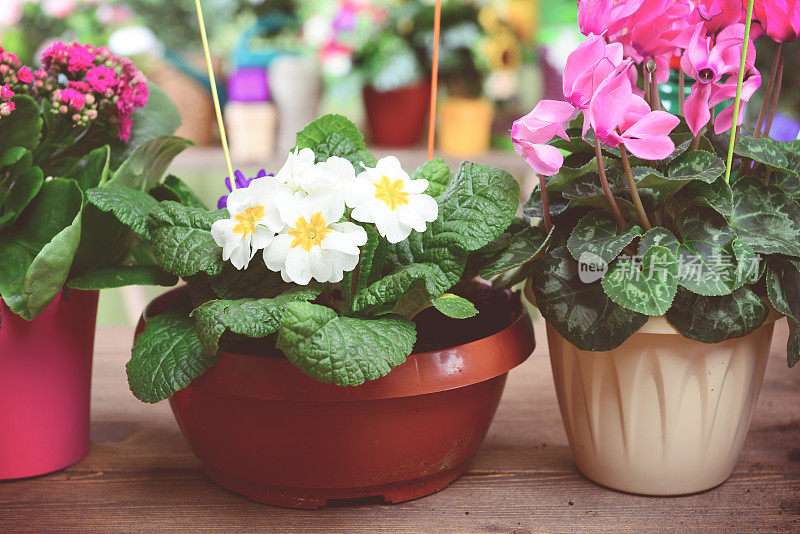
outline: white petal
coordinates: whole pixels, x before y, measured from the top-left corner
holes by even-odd
[[[345,191],[345,199],[348,207],[353,208],[373,198],[376,193],[374,183],[368,173],[361,173],[357,179],[349,183]]]
[[[409,195],[409,204],[420,216],[425,222],[433,222],[438,218],[439,208],[437,201],[432,196],[422,194],[420,195]]]
[[[424,232],[426,228],[426,222],[415,208],[414,206],[408,205],[398,206],[398,218],[401,223],[411,227],[413,229],[418,232]]]
[[[331,278],[329,281],[334,283],[343,280],[343,273],[353,271],[358,263],[359,259],[359,254],[349,254],[337,251],[331,251],[329,257],[331,261],[333,273]]]
[[[415,179],[406,181],[404,189],[406,193],[413,194],[420,194],[427,190],[429,186],[429,181],[425,179]]]
[[[285,267],[286,258],[290,248],[293,237],[287,234],[281,234],[274,237],[268,245],[264,248],[263,257],[266,265],[271,271],[278,272],[282,272]]]
[[[386,212],[375,213],[376,217],[375,223],[379,233],[387,239],[391,243],[397,243],[403,241],[410,235],[411,227],[400,222],[398,211],[388,211]]]
[[[295,283],[302,285],[307,285],[310,281],[312,276],[310,270],[308,254],[300,247],[294,247],[289,250],[286,256],[285,271],[288,277]]]
[[[332,265],[330,255],[319,247],[314,247],[308,254],[308,264],[310,273],[313,278],[320,282],[328,282],[332,275]]]
[[[268,245],[272,241],[275,236],[274,232],[267,228],[259,226],[257,226],[251,242],[251,247],[253,250],[253,255],[257,251],[262,249]]]
[[[381,175],[385,175],[393,180],[397,178],[410,179],[402,168],[402,166],[398,158],[394,156],[387,156],[382,158],[377,162],[376,169]]]
[[[347,222],[329,226],[333,231],[328,234],[321,243],[321,247],[326,250],[337,251],[358,255],[360,253],[359,247],[364,245],[367,240],[367,235],[365,230],[361,227],[352,223]]]
[[[229,259],[232,265],[239,270],[246,269],[253,256],[250,245],[248,236],[242,244],[231,251],[231,254]]]

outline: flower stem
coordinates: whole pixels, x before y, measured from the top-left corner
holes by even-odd
[[[541,198],[542,202],[543,218],[546,230],[549,234],[552,226],[549,202],[548,194],[546,188],[546,181],[544,175],[539,175],[539,182]]]
[[[617,203],[611,190],[603,164],[602,152],[599,139],[595,136],[595,149],[598,172],[604,194],[609,204],[611,212],[620,228],[624,228],[626,224],[624,217]]]
[[[778,70],[775,87],[764,133],[764,137],[769,137],[772,125],[775,115],[781,91],[783,75],[784,59],[782,56],[779,60]]]
[[[698,149],[700,140],[701,132],[698,132],[698,133],[693,139],[690,149],[690,151],[694,151]]]
[[[756,127],[754,134],[754,138],[760,138],[762,134],[762,128],[773,92],[777,74],[778,66],[781,57],[782,47],[782,43],[777,43],[777,44],[771,68],[769,80],[766,89],[766,91],[758,117]]]
[[[741,96],[744,79],[744,74],[746,63],[748,45],[750,38],[750,31],[752,23],[754,4],[755,0],[748,0],[748,4],[743,45],[737,84],[737,89],[733,112],[732,129],[726,164],[726,169],[725,180],[729,184],[732,170],[733,158],[738,132],[738,121],[741,103]]]
[[[651,92],[652,104],[651,108],[656,111],[658,111],[662,109],[660,97],[659,86],[657,78],[657,67],[655,67],[650,74],[652,87]]]
[[[634,178],[626,150],[623,145],[620,145],[620,149],[623,167],[625,172],[631,196],[639,218],[645,231],[649,231],[652,227],[641,200]]]
[[[679,112],[682,117],[684,115],[685,95],[685,74],[682,69],[679,72]]]

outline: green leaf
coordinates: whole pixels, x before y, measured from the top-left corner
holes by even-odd
[[[562,166],[558,173],[551,177],[547,183],[547,190],[555,192],[563,192],[576,180],[589,174],[597,175],[598,169],[595,157],[593,159],[579,167]],[[609,172],[614,166],[614,160],[610,158],[603,158],[604,168]]]
[[[0,237],[0,295],[13,312],[29,320],[39,315],[59,292],[67,279],[80,239],[82,195],[76,183],[70,180],[52,180],[44,184],[39,194],[22,216],[13,234]]]
[[[796,321],[789,319],[790,334],[787,343],[787,362],[789,367],[793,367],[800,359],[800,324]]]
[[[721,215],[708,208],[695,206],[686,210],[680,223],[679,232],[682,240],[677,256],[680,265],[679,284],[697,294],[707,296],[719,296],[729,294],[737,285],[735,261],[724,261],[733,259],[733,251],[730,246],[737,235]]]
[[[455,244],[467,251],[479,250],[498,236],[511,224],[519,204],[519,186],[515,179],[506,171],[479,164],[463,162],[447,189],[439,198],[439,218],[431,224],[431,239],[437,243]]]
[[[583,199],[598,197],[604,197],[604,192],[600,181],[599,174],[595,170],[574,179],[562,192],[563,197],[570,200]],[[607,177],[612,193],[616,196],[624,196],[628,191],[628,186],[624,174],[620,168],[611,166],[607,170]]]
[[[149,95],[147,104],[134,112],[131,136],[127,143],[115,142],[112,151],[112,165],[116,168],[129,158],[133,152],[143,144],[157,137],[174,134],[181,125],[182,121],[179,111],[166,93],[158,87],[150,83],[148,83]]]
[[[778,171],[773,174],[773,184],[781,189],[789,196],[796,199],[800,196],[800,167],[800,153],[796,152],[786,152],[789,170],[787,171]]]
[[[559,242],[550,252],[534,263],[531,275],[532,286],[538,307],[544,317],[562,335],[579,349],[591,351],[607,351],[616,348],[644,325],[649,318],[645,315],[627,309],[615,303],[606,295],[600,282],[584,283],[579,277],[579,266],[566,247],[564,237],[560,237]]]
[[[445,162],[443,158],[429,160],[419,167],[412,175],[412,179],[425,179],[429,181],[429,186],[425,193],[436,198],[440,196],[447,188],[451,179],[451,171],[449,166]]]
[[[76,169],[71,172],[68,177],[75,180],[84,193],[88,190],[103,184],[108,180],[110,173],[110,149],[107,145],[91,151],[87,157],[82,160]]]
[[[685,337],[705,343],[718,343],[728,339],[745,336],[762,324],[768,315],[768,308],[755,292],[744,286],[727,295],[710,297],[698,295],[683,289],[679,290],[672,307],[666,315],[671,324]]]
[[[186,206],[208,209],[204,202],[200,198],[188,185],[179,178],[173,175],[168,175],[165,179],[163,183],[151,191],[151,194],[159,200],[172,200],[180,203]]]
[[[313,300],[320,294],[320,290],[302,288],[298,286],[295,291],[288,292],[272,298],[258,299],[214,300],[206,302],[192,312],[191,316],[195,319],[200,339],[206,355],[213,356],[217,354],[221,337],[226,331],[254,338],[263,338],[277,331],[280,326],[284,307],[291,302]]]
[[[684,154],[676,159],[669,165],[667,173],[670,179],[691,180],[698,180],[707,183],[714,183],[725,171],[725,163],[714,154],[701,150],[695,150]]]
[[[567,247],[575,260],[585,262],[589,254],[594,258],[599,257],[607,264],[619,255],[623,249],[641,235],[642,230],[640,226],[632,223],[620,230],[613,217],[609,213],[598,211],[593,211],[581,219],[571,233],[567,243]]]
[[[30,169],[33,165],[33,157],[31,153],[27,148],[21,147],[12,147],[5,151],[0,157],[0,170],[8,172],[11,174],[18,174],[23,173]]]
[[[278,333],[277,345],[291,362],[306,374],[322,382],[346,386],[354,386],[385,376],[394,367],[403,363],[412,350],[417,337],[413,322],[403,318],[387,317],[376,319],[360,319],[337,316],[336,312],[329,308],[304,302],[296,302],[286,305],[282,324]]]
[[[330,156],[338,156],[346,159],[359,169],[362,162],[368,166],[374,166],[377,160],[368,152],[363,137],[356,126],[344,116],[335,114],[327,114],[311,122],[301,131],[297,135],[296,149],[309,148],[314,151],[318,162],[327,160]]]
[[[484,279],[489,279],[513,268],[521,266],[541,256],[548,246],[555,232],[555,226],[548,232],[542,227],[526,227],[519,232],[512,234],[508,246],[502,250],[500,254],[481,268],[479,274]]]
[[[4,154],[9,149],[13,147],[21,147],[33,151],[38,146],[41,136],[43,122],[39,106],[33,98],[27,95],[15,95],[11,100],[15,105],[15,109],[11,114],[0,121],[0,154]]]
[[[152,237],[153,250],[158,264],[167,271],[180,277],[186,278],[202,271],[211,276],[220,275],[224,264],[221,255],[221,249],[214,240],[211,234],[211,227],[215,221],[228,217],[227,210],[210,211],[192,207],[187,207],[171,201],[160,202],[159,207],[151,212],[148,222],[148,229]]]
[[[147,193],[125,187],[109,185],[108,186],[90,189],[87,192],[88,201],[104,212],[113,212],[117,219],[138,234],[147,239],[151,237],[147,225],[149,213],[158,208],[160,204]]]
[[[16,222],[22,214],[24,210],[36,196],[41,189],[44,182],[42,170],[38,167],[32,167],[27,170],[13,179],[5,201],[0,207],[0,230]]]
[[[115,288],[127,286],[157,286],[170,287],[177,284],[178,278],[153,265],[141,265],[139,266],[123,266],[92,271],[71,279],[68,284],[69,288],[81,290],[97,290]]]
[[[767,290],[770,301],[779,312],[789,317],[790,335],[787,345],[787,360],[790,367],[795,365],[800,359],[800,334],[797,326],[800,321],[800,261],[779,256],[770,257],[766,280]]]
[[[641,265],[634,257],[621,257],[614,261],[602,280],[602,286],[606,294],[616,303],[628,309],[651,316],[662,316],[669,310],[677,291],[678,262],[670,249],[659,246],[651,246],[641,259]]]
[[[677,256],[680,243],[676,237],[668,229],[661,227],[655,227],[643,234],[640,240],[637,251],[639,256],[643,256],[653,247],[662,247],[668,249],[676,258]]]
[[[787,153],[783,143],[779,142],[767,137],[756,139],[741,134],[735,146],[734,151],[737,156],[748,158],[754,161],[759,162],[774,168],[783,169],[788,169]],[[727,146],[730,138],[730,134],[723,134],[720,138],[725,139],[725,146]]]
[[[698,180],[690,183],[676,194],[675,199],[677,204],[687,203],[702,204],[711,208],[728,219],[731,215],[733,210],[733,194],[730,186],[724,178],[718,178],[712,185]]]
[[[245,298],[256,298],[273,297],[281,293],[286,286],[279,273],[268,270],[263,261],[253,261],[246,270],[239,270],[226,261],[220,275],[211,278],[210,283],[215,294],[222,300],[233,300]]]
[[[355,294],[359,293],[381,278],[383,269],[385,265],[389,248],[389,244],[386,240],[382,238],[373,225],[363,225],[368,237],[367,243],[362,247],[358,267]]]
[[[731,223],[740,239],[750,245],[756,253],[767,254],[783,254],[800,257],[800,207],[778,187],[765,185],[757,179],[750,177],[742,177],[732,185],[733,201],[733,209]]]
[[[458,319],[466,319],[477,315],[478,311],[472,302],[462,297],[449,293],[444,293],[432,301],[433,306],[442,313],[448,317]]]
[[[167,170],[176,156],[193,144],[190,140],[171,136],[160,136],[144,143],[135,150],[131,155],[114,173],[108,185],[127,187],[145,192],[149,191],[158,185]]]
[[[544,211],[539,187],[537,186],[530,197],[523,206],[522,210],[524,215],[528,217],[543,218]],[[562,193],[548,190],[548,199],[550,215],[553,219],[564,212],[569,206],[570,202],[563,197]]]
[[[204,354],[193,320],[181,313],[171,311],[147,320],[145,331],[136,338],[130,360],[126,365],[129,386],[134,395],[143,402],[155,403],[170,397],[176,392],[186,387],[197,377],[217,363],[219,357],[215,354],[211,356]]]

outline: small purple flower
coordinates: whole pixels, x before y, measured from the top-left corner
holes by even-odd
[[[253,180],[275,175],[271,173],[269,174],[262,168],[254,178],[247,178],[239,169],[234,172],[236,188],[237,190],[247,188]],[[218,204],[218,209],[222,209],[227,208],[227,202],[228,194],[219,199]],[[233,191],[230,177],[226,177],[225,182],[227,188],[229,192]]]

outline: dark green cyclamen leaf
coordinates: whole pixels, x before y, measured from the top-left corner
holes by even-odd
[[[800,359],[800,333],[797,325],[800,321],[800,260],[776,256],[770,258],[770,263],[766,279],[768,296],[775,309],[789,317],[790,335],[787,345],[787,360],[790,367],[794,366]]]
[[[189,277],[202,271],[212,276],[221,274],[224,263],[221,257],[221,249],[213,239],[210,230],[215,221],[228,217],[227,210],[210,211],[186,206],[170,201],[161,202],[158,209],[151,212],[148,222],[148,229],[152,237],[153,248],[158,264],[167,271],[180,277]]]
[[[128,159],[114,172],[109,184],[114,186],[127,187],[145,192],[148,192],[159,184],[165,173],[176,157],[193,143],[187,139],[171,136],[161,136],[144,143],[134,151]]]
[[[594,258],[598,257],[608,264],[621,253],[623,249],[641,235],[641,226],[634,224],[630,224],[621,231],[610,214],[600,211],[594,211],[582,218],[572,232],[567,243],[568,249],[574,259],[578,261],[585,261],[589,254]]]
[[[419,167],[412,175],[412,179],[425,179],[429,181],[429,186],[425,193],[436,198],[440,196],[447,188],[451,179],[451,172],[450,168],[443,159],[439,158],[430,160]]]
[[[68,286],[73,289],[86,290],[97,290],[131,286],[156,286],[171,287],[178,283],[178,278],[153,265],[140,265],[138,266],[125,266],[102,269],[89,272],[69,280]]]
[[[157,137],[174,134],[181,125],[182,121],[179,111],[168,95],[156,85],[148,82],[149,96],[145,106],[135,111],[132,118],[132,129],[130,139],[126,144],[121,141],[114,142],[112,149],[112,167],[117,168],[141,145]]]
[[[800,153],[796,152],[787,152],[788,166],[790,170],[786,171],[778,171],[773,174],[773,184],[783,190],[789,196],[793,198],[800,198]]]
[[[632,169],[633,176],[638,188],[646,188],[655,190],[665,194],[674,194],[691,182],[691,179],[679,177],[672,177],[666,176],[657,170],[647,167],[636,167]]]
[[[526,227],[520,231],[512,235],[507,247],[497,256],[480,269],[479,275],[487,280],[508,270],[525,264],[539,257],[546,249],[555,232],[555,226],[548,232],[542,227]]]
[[[147,225],[149,213],[159,208],[159,203],[148,194],[141,191],[109,184],[110,185],[90,189],[86,192],[88,201],[102,211],[107,212],[112,212],[120,222],[126,225],[139,235],[147,239],[151,237]]]
[[[523,212],[527,217],[542,218],[544,213],[542,200],[540,190],[537,185],[528,201],[523,206]],[[564,199],[561,193],[548,190],[548,200],[551,217],[556,217],[565,211],[569,205],[569,200]]]
[[[677,291],[678,262],[676,258],[669,249],[658,246],[651,246],[641,259],[641,263],[632,257],[619,257],[611,265],[602,280],[602,286],[606,294],[616,303],[628,309],[651,316],[662,316],[669,310]]]
[[[723,217],[709,208],[694,206],[685,211],[679,226],[680,237],[683,241],[679,248],[677,256],[680,268],[679,277],[679,284],[700,295],[709,296],[727,295],[737,286],[736,273],[736,265],[730,245],[736,237],[736,234]]]
[[[176,392],[186,387],[196,378],[200,376],[218,362],[217,354],[210,356],[204,353],[193,321],[182,313],[171,311],[147,320],[145,331],[137,337],[133,347],[131,359],[126,365],[129,386],[134,395],[143,402],[155,403],[170,397]]]
[[[671,324],[685,337],[705,343],[718,343],[728,339],[745,336],[753,331],[764,322],[768,314],[768,308],[753,290],[744,286],[727,295],[710,297],[698,295],[684,289],[680,288],[671,308],[666,315]]]
[[[430,241],[438,245],[456,245],[467,251],[474,251],[480,249],[498,236],[511,224],[519,204],[519,186],[516,180],[506,171],[484,165],[463,162],[447,189],[439,198],[439,218],[431,224]]]
[[[82,193],[73,180],[53,180],[43,184],[40,192],[21,217],[12,234],[0,237],[0,295],[11,310],[29,320],[39,315],[61,289],[66,280],[78,246],[81,230]]]
[[[611,209],[607,199],[603,194],[598,196],[576,199],[571,200],[570,207],[579,207],[592,208],[596,210],[601,210],[610,215]],[[614,200],[625,218],[629,221],[638,220],[635,207],[632,202],[628,198],[624,198],[620,196],[615,196]],[[640,194],[643,194],[645,190],[640,190]],[[646,199],[643,195],[643,201]]]
[[[678,192],[675,196],[676,203],[699,203],[708,206],[727,218],[731,216],[733,209],[733,200],[732,191],[730,186],[722,177],[712,184],[696,181],[689,184]]]
[[[758,282],[764,274],[766,269],[766,265],[761,256],[757,255],[749,245],[737,238],[732,242],[731,247],[736,265],[736,274],[734,290],[746,284],[754,284]]]
[[[109,179],[110,173],[110,149],[107,145],[91,151],[67,177],[75,180],[84,193],[90,189],[105,183]]]
[[[679,247],[680,243],[676,237],[668,229],[661,227],[655,227],[643,234],[639,242],[637,252],[639,256],[644,256],[650,248],[655,246],[667,248],[673,255],[677,257]]]
[[[554,175],[547,180],[547,190],[554,192],[562,192],[566,190],[569,185],[578,179],[592,173],[597,176],[598,169],[595,157],[590,160],[590,161],[578,167],[573,168],[566,165],[561,167],[558,173]],[[614,167],[614,160],[610,158],[603,158],[604,167],[608,173]]]
[[[534,270],[537,263],[536,261],[517,267],[511,269],[499,275],[492,280],[492,288],[498,290],[509,289],[527,280]]]
[[[27,95],[15,95],[11,100],[15,105],[15,111],[0,121],[0,154],[4,154],[9,149],[13,147],[21,147],[33,151],[39,143],[42,133],[42,126],[41,109],[35,100]]]
[[[701,150],[695,150],[684,154],[676,159],[669,165],[667,175],[673,179],[696,180],[702,181],[708,183],[714,183],[725,171],[725,164],[723,160],[719,158],[714,154]]]
[[[626,309],[613,302],[605,293],[600,282],[584,283],[579,273],[579,265],[569,253],[562,237],[561,242],[540,259],[534,262],[531,277],[532,285],[537,304],[543,316],[562,335],[579,349],[591,351],[609,351],[619,346],[647,322],[648,316]]]
[[[320,289],[309,289],[296,286],[295,290],[279,295],[274,298],[260,299],[212,300],[201,305],[191,313],[196,323],[198,333],[206,355],[210,356],[217,355],[220,339],[226,331],[254,338],[263,338],[277,331],[281,323],[284,307],[289,303],[315,299],[320,293]]]
[[[160,201],[167,200],[175,201],[187,206],[207,209],[207,207],[200,197],[184,182],[179,178],[173,175],[168,175],[165,179],[163,183],[151,191],[151,195]]]
[[[765,254],[785,254],[793,256],[800,256],[800,207],[778,187],[766,185],[753,177],[742,177],[735,182],[732,187],[734,205],[731,223],[742,240],[751,246],[756,253]]]
[[[293,302],[284,307],[283,322],[278,333],[277,345],[291,362],[306,374],[319,381],[345,386],[354,386],[385,376],[394,367],[402,363],[412,351],[417,337],[413,321],[397,317],[385,317],[377,319],[361,319],[337,316],[336,312],[329,308],[305,302]]]
[[[598,172],[596,170],[576,178],[563,190],[562,194],[565,199],[571,200],[603,196],[604,192],[600,181]],[[613,166],[606,169],[607,177],[612,193],[616,196],[623,196],[628,193],[628,185],[624,174],[621,168]]]
[[[449,293],[445,293],[434,299],[432,303],[435,308],[448,317],[458,319],[466,319],[477,315],[478,311],[472,302],[462,297]]]
[[[787,150],[781,142],[766,137],[757,139],[741,134],[735,146],[734,151],[736,155],[756,161],[778,169],[788,169]],[[726,147],[730,138],[730,134],[722,134],[721,138],[725,139]]]
[[[789,319],[790,335],[787,344],[787,362],[789,367],[793,367],[800,359],[800,323],[792,319]]]
[[[327,160],[330,156],[338,156],[346,159],[359,169],[361,162],[368,166],[373,166],[377,160],[368,152],[362,135],[351,121],[342,115],[330,114],[320,117],[307,125],[304,129],[297,134],[296,149],[309,148],[314,151],[318,162]]]
[[[781,284],[781,275],[783,270],[783,266],[770,262],[771,264],[766,273],[766,283],[768,298],[773,307],[780,313],[787,316],[793,316],[793,312],[789,306],[787,299]]]
[[[22,214],[24,210],[36,196],[40,190],[44,182],[42,170],[38,167],[32,167],[26,171],[12,178],[7,198],[0,208],[0,230],[13,224],[17,221]]]

